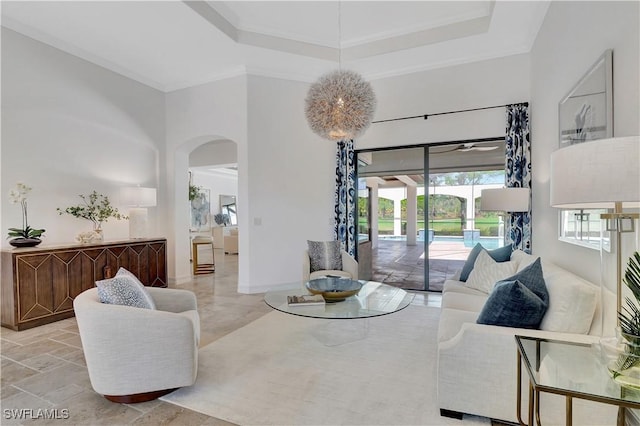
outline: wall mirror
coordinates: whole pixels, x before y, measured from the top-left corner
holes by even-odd
[[[229,223],[233,226],[237,226],[237,219],[236,196],[230,195],[224,195],[220,194],[220,201],[221,213],[229,218]]]

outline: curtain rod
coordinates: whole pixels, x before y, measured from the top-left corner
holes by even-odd
[[[506,107],[512,105],[523,105],[528,106],[528,102],[523,102],[521,103],[517,103],[501,105],[475,108],[452,111],[442,112],[412,116],[397,118],[388,119],[382,120],[372,121],[372,124],[388,122],[394,121],[398,121],[411,119],[422,118],[425,120],[432,116],[445,115],[457,113],[468,112],[482,110],[499,108]]]

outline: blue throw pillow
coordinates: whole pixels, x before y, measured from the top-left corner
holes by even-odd
[[[538,329],[548,307],[549,296],[543,276],[541,264],[539,257],[536,261],[512,277],[498,282],[486,302],[477,320],[477,324],[482,324],[534,329]]]
[[[461,271],[460,277],[460,281],[466,282],[473,268],[478,255],[485,248],[479,243],[477,243],[469,254],[467,259]],[[497,262],[502,262],[509,261],[512,251],[512,246],[508,245],[503,247],[492,250],[487,250],[487,253]]]

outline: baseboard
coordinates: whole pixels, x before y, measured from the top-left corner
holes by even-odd
[[[440,414],[442,417],[453,418],[453,419],[462,420],[463,416],[463,413],[455,411],[440,408]]]

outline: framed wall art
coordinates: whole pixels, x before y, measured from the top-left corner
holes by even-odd
[[[190,201],[191,223],[191,232],[210,232],[211,230],[210,196],[210,190],[198,188],[197,195]]]
[[[612,49],[604,52],[586,73],[559,103],[559,148],[580,143],[613,137],[613,74]],[[600,215],[608,210],[591,209],[589,210],[560,210],[559,215],[559,240],[597,250],[601,248],[607,252],[611,252],[611,231],[601,229]]]
[[[613,82],[612,69],[612,50],[610,49],[605,52],[559,103],[559,148],[596,139],[608,138],[613,136],[613,99],[612,86]]]

